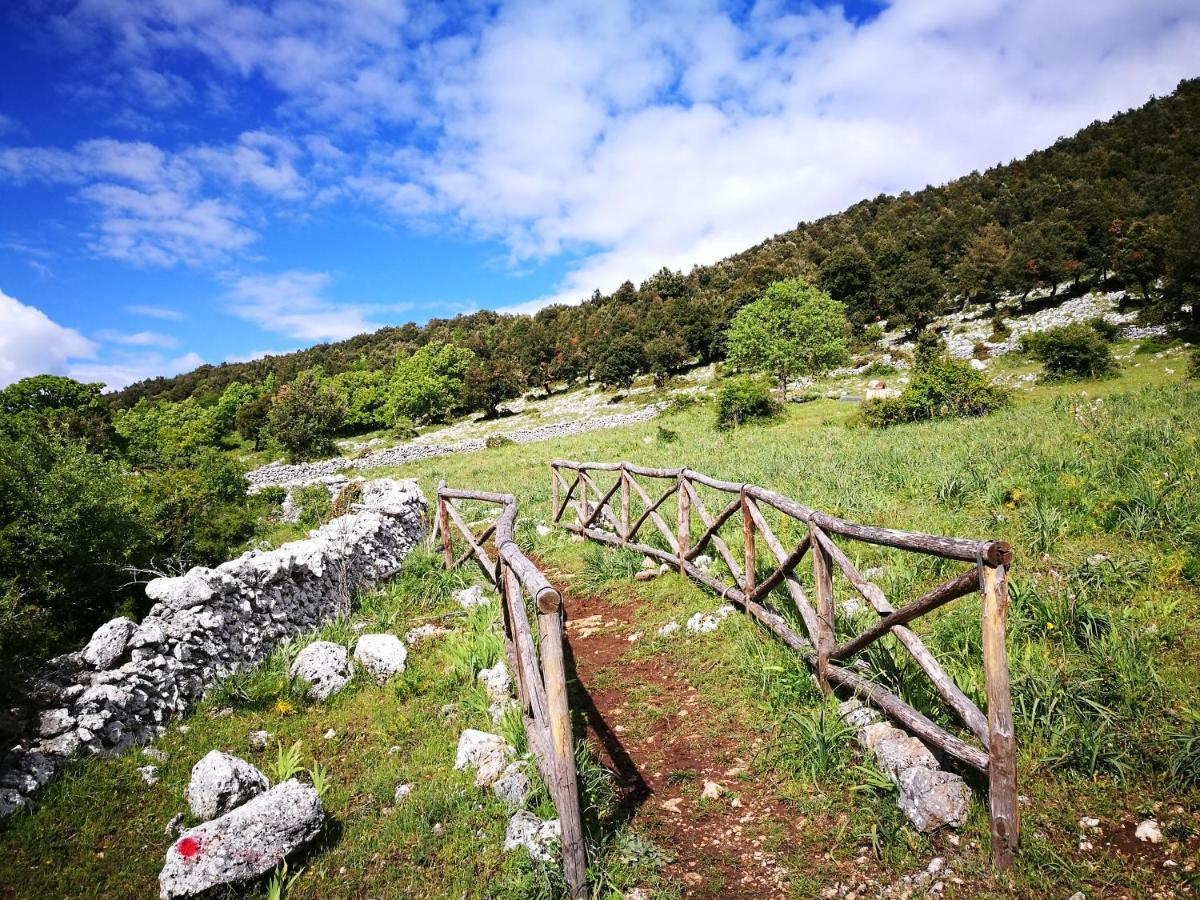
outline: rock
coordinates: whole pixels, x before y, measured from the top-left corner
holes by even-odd
[[[54,737],[74,727],[75,719],[66,708],[57,708],[41,713],[38,718],[37,732],[39,736],[46,738]]]
[[[448,633],[448,630],[433,624],[426,624],[409,630],[405,635],[405,641],[410,647],[414,647],[421,643]]]
[[[968,362],[971,368],[976,371],[983,371],[987,369],[987,363],[983,359],[973,358]]]
[[[722,621],[730,615],[737,611],[736,607],[730,604],[725,604],[718,607],[714,612],[715,617],[720,621]]]
[[[715,631],[719,624],[718,620],[713,616],[698,612],[686,622],[686,628],[695,633],[705,633]]]
[[[504,851],[511,851],[524,846],[534,861],[550,862],[555,858],[557,846],[561,839],[561,831],[559,820],[555,819],[544,821],[529,812],[521,811],[513,815],[507,828],[504,846]]]
[[[152,747],[146,747],[141,750],[143,756],[158,763],[165,763],[168,759],[168,755],[160,749]]]
[[[937,761],[921,741],[890,725],[873,725],[864,730],[872,733],[874,737],[868,739],[868,747],[874,751],[880,769],[896,780],[902,772],[910,768],[917,767],[928,769],[937,769]]]
[[[125,617],[119,617],[111,620],[97,629],[81,653],[84,661],[97,670],[108,670],[124,653],[131,637],[137,629],[136,623]]]
[[[257,752],[262,752],[267,749],[273,737],[270,732],[263,730],[255,730],[248,733],[248,744],[250,749]]]
[[[1100,824],[1099,818],[1087,816],[1080,818],[1078,825],[1080,829],[1084,829],[1089,830],[1098,828]]]
[[[364,634],[359,637],[354,650],[354,659],[364,667],[377,683],[381,684],[405,670],[407,650],[399,638],[391,634]]]
[[[174,838],[178,836],[182,830],[182,826],[186,815],[182,812],[178,812],[173,816],[164,827],[163,832],[169,837]]]
[[[713,565],[713,560],[711,556],[707,555],[700,555],[694,558],[693,563],[699,570],[706,573],[710,572]]]
[[[17,812],[28,808],[29,802],[18,790],[9,788],[0,788],[0,820],[6,819]]]
[[[715,782],[706,780],[703,785],[702,798],[714,800],[718,799],[724,790],[721,785]]]
[[[680,626],[677,622],[672,621],[667,623],[659,628],[656,633],[660,636],[668,636],[678,630]]]
[[[1158,821],[1154,818],[1150,818],[1140,822],[1136,829],[1135,837],[1140,841],[1156,844],[1161,843],[1163,836]]]
[[[146,784],[152,786],[158,783],[157,767],[153,765],[148,765],[143,767],[139,767],[137,770],[142,781]]]
[[[482,787],[494,783],[504,771],[508,758],[513,752],[501,737],[493,734],[473,729],[466,729],[461,733],[454,766],[456,770],[476,768],[476,784]]]
[[[867,726],[881,722],[881,715],[870,707],[865,705],[855,697],[838,704],[839,716],[849,725],[859,731],[864,730]]]
[[[552,533],[552,529],[544,524],[539,522],[535,527],[536,532],[539,537],[545,537]]]
[[[511,809],[518,809],[522,807],[531,789],[531,782],[526,772],[526,765],[524,761],[519,760],[508,764],[499,777],[492,785],[494,794]]]
[[[307,646],[298,654],[289,671],[292,678],[299,677],[309,682],[308,697],[315,700],[324,701],[344,688],[349,682],[353,672],[346,650],[342,645],[327,641],[315,641]]]
[[[248,801],[268,789],[268,780],[258,769],[249,763],[218,750],[213,750],[194,765],[188,787],[188,802],[193,815],[203,819],[211,819],[224,814]]]
[[[469,609],[486,605],[496,600],[495,595],[489,591],[485,591],[481,585],[477,584],[457,592],[453,596],[462,608]]]
[[[490,668],[481,670],[477,675],[477,679],[484,687],[491,701],[504,701],[510,698],[512,691],[512,682],[505,663],[502,659]]]
[[[898,782],[900,788],[898,804],[918,831],[929,832],[946,825],[960,827],[966,823],[969,809],[969,791],[964,780],[959,775],[941,770],[915,766],[901,771]]]
[[[291,853],[313,839],[320,832],[325,815],[320,799],[312,787],[292,778],[220,817],[183,833],[168,849],[164,867],[159,875],[160,897],[164,900],[197,894],[215,886],[237,882],[258,876],[270,870]]]
[[[410,783],[402,783],[395,788],[394,799],[398,803],[411,794],[414,788],[414,785]]]
[[[325,731],[323,735],[323,739],[328,740],[332,740],[336,738],[337,734],[335,729],[330,728]]]
[[[878,399],[888,399],[900,397],[901,393],[898,389],[892,388],[882,388],[880,389],[868,389],[865,393],[865,399],[869,400]],[[852,398],[838,398],[841,399],[854,399]]]
[[[652,580],[658,577],[659,573],[657,569],[646,569],[635,573],[634,578],[635,581],[642,582]]]

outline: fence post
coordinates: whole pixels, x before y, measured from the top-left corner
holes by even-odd
[[[744,561],[743,590],[747,596],[753,591],[756,585],[756,549],[753,519],[750,512],[749,501],[744,491],[741,495],[741,508],[743,523],[743,539]]]
[[[551,509],[552,523],[557,523],[559,520],[558,512],[560,500],[560,478],[558,470],[552,463],[551,468],[552,496],[552,504]]]
[[[449,515],[446,506],[449,501],[440,493],[440,485],[437,494],[437,524],[440,535],[444,559],[444,563],[447,568],[452,568],[455,562],[453,551],[450,529]]]
[[[630,492],[629,475],[623,462],[620,469],[621,489],[620,491],[622,540],[627,542],[631,536],[629,533],[630,525]]]
[[[816,637],[818,654],[817,675],[821,689],[828,694],[830,689],[827,677],[829,657],[833,644],[833,624],[834,618],[832,592],[832,557],[819,540],[814,535],[811,545],[813,561],[814,587],[816,593],[818,633]],[[810,532],[814,532],[817,526],[809,522]]]
[[[578,515],[580,516],[578,523],[581,527],[585,524],[590,516],[589,496],[588,481],[583,477],[584,471],[582,465],[578,471],[581,503]]]
[[[678,561],[682,570],[686,555],[690,548],[690,519],[691,515],[690,498],[687,489],[687,482],[682,470],[679,476],[677,489],[678,493],[677,538],[679,548]]]
[[[542,612],[541,598],[537,598],[542,670],[545,685],[556,785],[556,805],[559,815],[564,873],[571,896],[575,898],[586,897],[586,856],[580,813],[572,730],[568,701],[563,644],[563,616],[560,597],[553,611]]]
[[[991,830],[991,855],[994,866],[1003,869],[1010,867],[1019,839],[1019,810],[1017,802],[1015,745],[1006,643],[1006,624],[1009,601],[1007,577],[1005,566],[984,563],[981,568],[982,620],[983,649],[989,732],[989,799]]]

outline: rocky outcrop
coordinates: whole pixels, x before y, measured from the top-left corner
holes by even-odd
[[[120,618],[101,627],[83,651],[60,656],[46,663],[31,682],[23,736],[16,746],[0,749],[0,818],[24,807],[64,761],[76,755],[113,754],[155,738],[170,718],[190,708],[212,684],[243,667],[258,664],[282,641],[309,631],[348,608],[356,591],[396,574],[405,556],[423,537],[425,501],[416,482],[381,479],[363,484],[362,501],[350,512],[312,532],[309,538],[268,551],[250,551],[215,568],[194,568],[183,576],[153,580],[145,588],[154,605],[139,625]]]
[[[314,838],[321,830],[325,814],[319,796],[313,787],[292,778],[218,818],[186,831],[168,848],[164,867],[159,875],[160,897],[164,900],[198,894],[213,887],[255,877],[269,871],[288,855]]]
[[[326,484],[332,490],[350,480],[340,473],[344,470],[368,470],[374,468],[390,467],[441,456],[483,450],[487,445],[487,438],[471,438],[451,443],[441,444],[413,442],[372,452],[355,459],[341,457],[310,463],[291,464],[273,463],[246,473],[250,493],[254,493],[268,486],[288,487],[316,483]],[[648,421],[661,413],[664,404],[654,404],[633,412],[608,415],[509,431],[501,435],[517,444],[536,442],[601,429],[617,427]]]

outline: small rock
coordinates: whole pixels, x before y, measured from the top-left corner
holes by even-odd
[[[335,729],[329,728],[324,732],[323,737],[326,740],[332,740],[336,738],[337,734]]]
[[[357,640],[354,651],[354,659],[364,667],[377,683],[381,684],[405,670],[407,654],[407,649],[399,638],[391,634],[363,634]]]
[[[341,690],[348,684],[353,673],[353,669],[344,646],[328,641],[315,641],[307,646],[298,654],[289,671],[292,678],[299,677],[309,682],[308,697],[314,700],[323,701]]]
[[[394,799],[397,803],[411,794],[414,788],[414,785],[410,783],[402,783],[395,788]]]
[[[680,626],[677,622],[672,621],[665,624],[656,631],[659,636],[668,636],[678,630]]]
[[[640,640],[643,635],[644,634],[640,631],[633,633],[629,635],[627,639],[630,643],[634,643]]]
[[[164,828],[164,833],[169,837],[173,838],[179,835],[182,829],[182,825],[185,819],[185,813],[179,812],[174,815],[168,822]]]
[[[462,608],[469,609],[493,602],[497,598],[489,591],[485,592],[481,585],[477,584],[457,592],[453,596]]]
[[[703,786],[702,797],[706,799],[715,800],[719,798],[724,789],[721,785],[715,782],[706,780]]]
[[[935,857],[929,863],[926,870],[930,875],[935,875],[943,869],[945,865],[945,861],[943,857]]]
[[[695,633],[705,633],[715,631],[719,624],[718,620],[714,617],[710,615],[698,612],[689,619],[686,624],[687,629]]]
[[[552,529],[544,524],[538,523],[535,527],[535,531],[539,537],[545,537],[552,533]]]
[[[146,784],[151,786],[158,783],[157,767],[153,765],[148,765],[143,767],[139,767],[137,771],[142,781]]]
[[[658,577],[659,573],[656,569],[646,569],[635,573],[634,578],[635,581],[643,582],[651,580]]]
[[[1137,827],[1135,834],[1136,838],[1140,841],[1156,844],[1161,843],[1163,836],[1158,821],[1152,817],[1141,822]]]
[[[1081,840],[1078,845],[1078,849],[1081,851],[1091,851],[1093,848],[1093,842],[1086,840]]]
[[[257,752],[262,752],[267,749],[273,737],[271,733],[265,730],[255,730],[248,733],[248,744],[250,749]]]
[[[682,798],[673,798],[660,803],[661,808],[675,814],[681,813],[681,808]]]
[[[96,630],[81,654],[85,662],[97,670],[108,670],[124,653],[131,637],[137,629],[137,624],[124,616],[113,619],[101,626]]]
[[[292,778],[220,817],[185,832],[167,851],[165,865],[159,876],[161,900],[195,895],[215,886],[241,881],[261,875],[275,867],[280,860],[310,841],[320,832],[325,815],[320,799],[312,787]]]
[[[524,846],[534,861],[550,862],[554,859],[558,843],[561,839],[561,830],[559,820],[555,819],[544,821],[527,811],[520,811],[513,815],[506,831],[504,850],[511,851]]]
[[[143,756],[158,763],[163,763],[167,761],[168,755],[160,749],[152,747],[144,747],[141,752]]]
[[[500,776],[492,785],[494,793],[510,809],[519,809],[524,805],[531,789],[531,782],[526,772],[526,764],[519,760],[508,764]]]
[[[1095,829],[1100,825],[1100,821],[1097,817],[1084,816],[1079,821],[1079,828],[1084,829]]]
[[[448,629],[432,624],[425,624],[409,630],[405,635],[405,641],[409,646],[414,647],[421,643],[438,637],[448,633]]]
[[[481,787],[492,784],[502,773],[513,751],[500,736],[473,729],[467,729],[462,732],[457,749],[454,768],[460,770],[466,768],[476,768],[476,784]]]
[[[484,687],[489,697],[493,701],[509,700],[512,692],[512,682],[505,663],[502,659],[490,668],[480,670],[477,675],[477,679]]]
[[[203,819],[213,819],[239,806],[268,789],[268,780],[256,767],[238,758],[214,749],[197,763],[192,770],[188,788],[188,801],[193,815]]]

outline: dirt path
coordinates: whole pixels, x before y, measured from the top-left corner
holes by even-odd
[[[793,812],[781,802],[767,784],[757,784],[744,778],[759,739],[730,731],[727,718],[715,715],[667,654],[635,662],[620,660],[631,648],[633,601],[622,606],[560,586],[565,597],[569,655],[580,686],[571,701],[584,715],[588,739],[620,781],[620,807],[637,828],[671,857],[664,874],[683,887],[685,897],[789,897],[788,875],[772,851],[782,826],[790,831]]]

